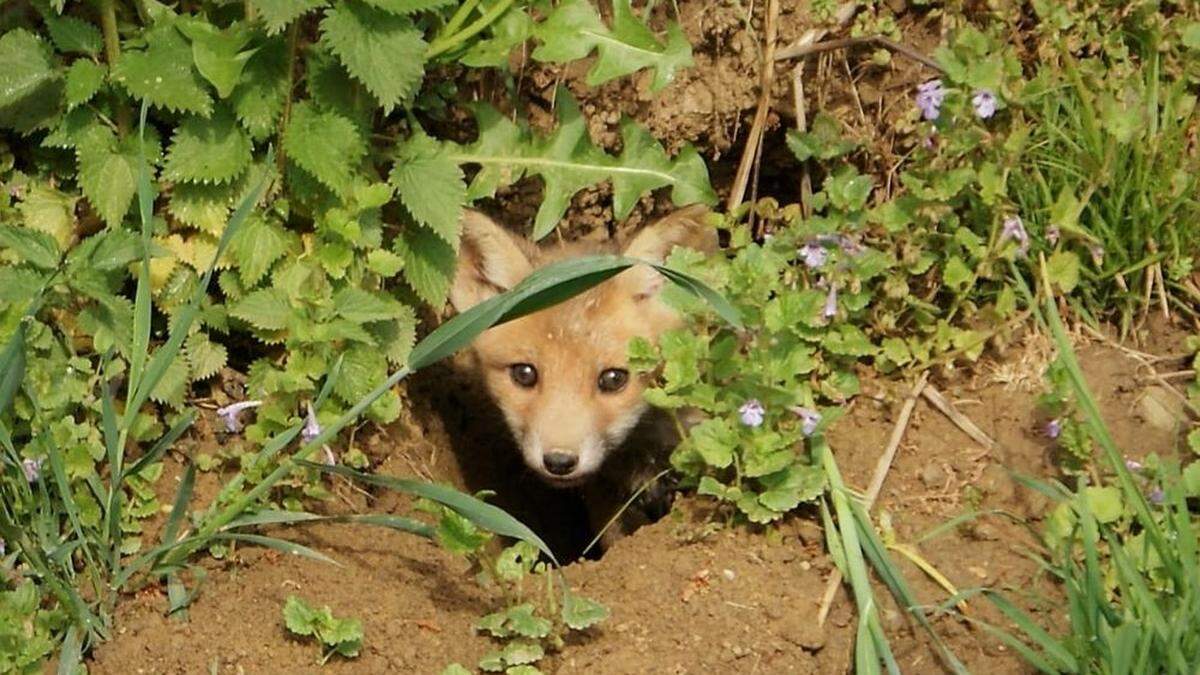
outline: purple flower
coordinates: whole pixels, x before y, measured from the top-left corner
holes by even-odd
[[[745,425],[751,427],[757,427],[761,426],[764,420],[765,409],[758,399],[750,399],[743,404],[738,410],[741,422]]]
[[[828,287],[828,293],[824,305],[822,313],[823,317],[827,319],[831,319],[835,317],[837,313],[837,304],[838,296],[836,286],[830,283]]]
[[[1062,429],[1061,421],[1057,419],[1053,419],[1046,423],[1044,430],[1046,436],[1051,439],[1056,439],[1061,435]]]
[[[1019,216],[1012,216],[1003,221],[1000,239],[1001,244],[1011,239],[1017,242],[1019,254],[1024,257],[1028,252],[1030,240],[1027,232]]]
[[[22,469],[27,482],[34,483],[40,478],[43,459],[25,459],[22,463]]]
[[[977,116],[981,119],[989,119],[995,114],[997,101],[994,95],[991,91],[984,89],[976,91],[972,99],[972,105]]]
[[[828,257],[828,252],[822,245],[816,242],[810,242],[801,247],[799,252],[806,266],[810,269],[815,269],[823,265],[826,261]]]
[[[241,412],[247,409],[258,407],[262,405],[262,401],[257,400],[239,402],[220,408],[216,411],[219,417],[224,421],[226,428],[229,433],[236,433],[241,431],[243,427],[239,417]]]
[[[789,409],[801,419],[801,428],[803,435],[807,437],[813,434],[822,420],[822,415],[816,410],[809,408],[800,406],[796,406]]]
[[[1150,502],[1156,505],[1161,505],[1165,500],[1165,494],[1161,488],[1161,487],[1156,486],[1149,492],[1148,497]]]
[[[916,104],[926,121],[935,121],[940,115],[940,108],[944,100],[945,92],[942,88],[942,83],[940,79],[935,79],[918,86],[918,92],[915,98]]]
[[[855,237],[843,234],[838,236],[838,245],[844,253],[850,256],[856,256],[864,252],[865,248]]]
[[[936,144],[936,130],[935,132],[926,137],[922,140],[921,144],[923,148],[931,150],[935,148]]]
[[[0,556],[6,555],[7,549],[5,540],[2,538],[0,538]]]
[[[301,433],[302,441],[306,444],[310,442],[322,432],[322,428],[317,420],[315,412],[310,403],[306,403],[307,410],[305,423]]]
[[[1046,241],[1052,246],[1057,245],[1061,235],[1060,227],[1053,225],[1046,229]]]
[[[1125,465],[1128,470],[1132,472],[1140,472],[1143,468],[1143,464],[1137,460],[1129,459],[1125,459]]]

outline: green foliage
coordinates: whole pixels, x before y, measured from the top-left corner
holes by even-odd
[[[64,618],[60,613],[42,610],[37,586],[31,581],[25,581],[10,590],[0,590],[0,672],[22,675],[31,675],[42,672],[41,664],[51,653],[55,645],[52,632],[60,629]]]
[[[283,608],[282,613],[287,630],[295,635],[303,637],[315,637],[322,646],[322,664],[335,654],[344,658],[357,658],[363,643],[363,630],[361,622],[355,618],[335,618],[330,608],[325,606],[318,610],[296,595],[289,595]]]

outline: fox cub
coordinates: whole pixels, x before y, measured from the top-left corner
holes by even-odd
[[[678,440],[674,425],[658,411],[649,411],[642,395],[648,382],[627,370],[627,346],[634,336],[654,341],[665,331],[682,326],[682,318],[658,298],[666,279],[652,268],[638,265],[563,303],[487,330],[474,341],[469,360],[503,415],[528,468],[552,487],[580,487],[594,531],[599,531],[636,489],[666,464],[666,455]],[[708,253],[717,250],[717,231],[704,223],[705,208],[694,206],[681,209],[647,226],[623,247],[614,243],[537,246],[509,232],[482,214],[469,210],[464,216],[460,257],[449,301],[459,313],[513,286],[541,266],[570,257],[612,252],[661,263],[676,245]],[[605,545],[643,523],[650,514],[631,508],[604,536]]]

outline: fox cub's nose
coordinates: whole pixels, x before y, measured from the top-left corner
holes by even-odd
[[[578,463],[578,457],[574,454],[553,450],[546,453],[543,459],[543,463],[547,471],[552,474],[558,476],[564,476],[569,474],[574,470]]]

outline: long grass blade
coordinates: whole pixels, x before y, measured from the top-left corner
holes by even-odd
[[[155,192],[151,179],[145,151],[145,129],[149,104],[143,99],[140,113],[137,194],[141,224],[141,257],[135,295],[132,343],[129,364],[128,393],[132,394],[140,387],[144,367],[149,355],[149,345],[152,304],[151,298],[150,263],[151,238]]]
[[[191,499],[195,482],[196,468],[195,464],[189,460],[185,467],[173,506],[163,530],[162,543],[168,543],[176,540],[180,526],[186,516]]]
[[[9,410],[23,381],[26,367],[25,340],[26,327],[24,322],[21,322],[14,333],[9,339],[0,355],[0,416]]]
[[[143,469],[159,460],[162,456],[186,431],[195,421],[197,414],[194,409],[189,409],[173,424],[166,434],[159,438],[149,450],[126,470],[123,477],[139,474]]]
[[[222,532],[211,536],[216,540],[228,540],[248,543],[268,548],[292,555],[296,555],[341,567],[342,565],[334,559],[311,548],[292,542],[277,538],[254,534],[227,532]]]

